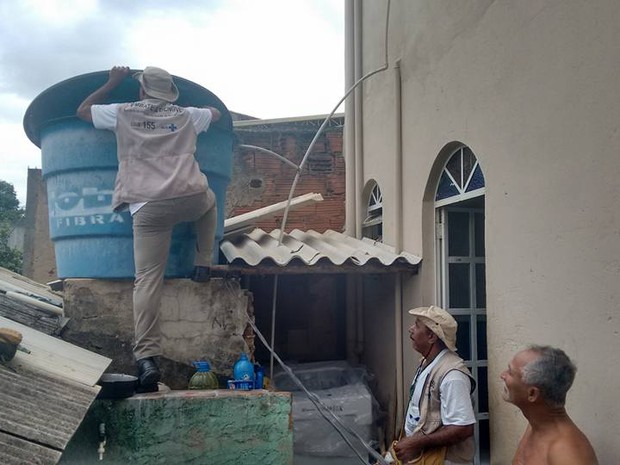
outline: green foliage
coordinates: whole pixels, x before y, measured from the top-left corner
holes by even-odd
[[[19,202],[13,185],[5,181],[0,180],[0,222],[7,222],[14,224],[24,215],[24,210],[19,208]]]
[[[0,222],[0,266],[4,268],[8,269],[17,273],[21,273],[22,265],[22,252],[9,246],[9,239],[13,228],[7,222]]]
[[[19,203],[13,185],[5,181],[0,180],[0,266],[21,274],[22,262],[22,252],[9,246],[9,240],[12,232],[18,221],[23,217],[24,211],[19,208]]]

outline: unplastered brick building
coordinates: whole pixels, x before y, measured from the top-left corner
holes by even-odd
[[[287,199],[297,171],[295,167],[274,156],[249,146],[259,147],[276,153],[299,167],[311,142],[326,117],[322,115],[279,119],[235,121],[234,128],[237,140],[233,153],[233,174],[227,193],[226,205],[227,217],[232,217],[283,201]],[[323,231],[330,229],[342,232],[344,226],[345,190],[345,167],[342,151],[343,115],[336,115],[331,118],[311,150],[301,171],[301,176],[294,192],[295,196],[313,192],[321,194],[324,200],[300,208],[290,212],[285,229],[289,231],[293,229]],[[283,217],[283,213],[259,222],[254,225],[267,231],[280,228]]]

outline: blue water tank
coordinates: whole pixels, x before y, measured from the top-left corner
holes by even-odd
[[[30,140],[42,150],[42,172],[47,185],[50,236],[54,244],[58,278],[134,278],[132,227],[131,218],[128,212],[114,213],[110,207],[118,165],[115,136],[112,132],[99,130],[75,117],[78,105],[91,93],[107,81],[108,70],[77,76],[61,82],[47,89],[35,98],[28,108],[24,118],[24,129]],[[188,80],[174,76],[180,95],[177,105],[199,107],[210,106],[218,108],[222,115],[221,119],[198,137],[196,158],[217,198],[218,220],[214,250],[214,263],[219,257],[219,243],[223,235],[226,190],[231,177],[233,136],[231,115],[223,103],[210,91]],[[185,223],[176,226],[173,232],[169,258],[165,274],[167,278],[189,276],[192,270],[195,251],[195,232],[193,224]],[[138,100],[139,83],[132,79],[127,79],[112,92],[105,103],[127,102]]]

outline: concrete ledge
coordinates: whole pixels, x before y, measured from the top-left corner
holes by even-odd
[[[59,463],[75,465],[103,464],[149,464],[226,464],[259,463],[263,465],[291,465],[293,461],[293,436],[291,414],[291,393],[260,390],[252,391],[215,390],[211,391],[172,391],[161,393],[140,394],[120,401],[102,400],[95,401],[77,432],[68,445]],[[101,463],[97,452],[99,445],[99,426],[105,422],[106,438],[105,452]]]

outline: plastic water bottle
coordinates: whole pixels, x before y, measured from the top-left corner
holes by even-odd
[[[211,372],[209,363],[206,361],[196,361],[192,363],[197,369],[196,373],[192,377],[189,382],[189,390],[208,389],[218,389],[218,381],[215,373]]]
[[[233,373],[235,381],[240,381],[247,382],[247,386],[244,382],[244,387],[248,386],[247,389],[252,389],[254,380],[254,366],[250,361],[245,353],[241,353],[240,357],[234,365],[233,369]]]
[[[257,389],[263,389],[264,385],[264,368],[258,364],[256,364],[254,368],[255,370],[255,379],[254,388]]]

